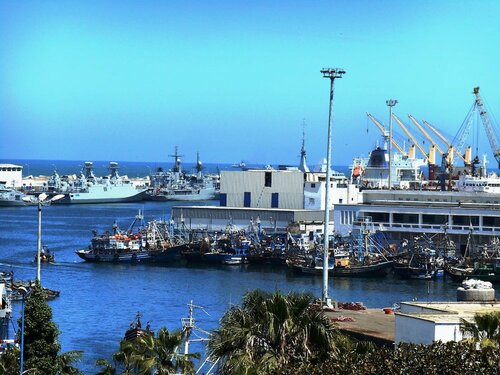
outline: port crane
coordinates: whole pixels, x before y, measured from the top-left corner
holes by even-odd
[[[465,166],[471,165],[470,164],[470,157],[468,162],[464,157],[461,152],[454,147],[452,145],[434,126],[425,120],[423,120],[423,123],[440,139],[446,144],[448,150],[447,153],[447,160],[450,165],[453,160],[453,153],[457,156],[463,161]],[[471,150],[469,145],[467,150]],[[470,151],[466,151],[466,154],[470,153]]]
[[[413,123],[421,132],[424,136],[431,144],[439,152],[442,157],[444,153],[444,152],[439,146],[431,137],[421,124],[410,114],[408,114],[409,119],[413,122]]]
[[[370,119],[377,127],[380,131],[385,139],[388,139],[389,137],[388,131],[386,130],[382,124],[369,113],[367,113],[367,115]],[[405,155],[406,153],[400,145],[392,138],[391,143],[392,141],[392,145],[402,154]]]
[[[428,164],[435,164],[435,147],[436,146],[432,145],[429,153],[427,153],[425,149],[419,144],[411,133],[399,118],[393,113],[392,115],[393,117],[409,138],[418,149],[423,155],[425,157],[428,159]]]
[[[500,149],[497,135],[493,128],[486,110],[481,97],[479,93],[480,87],[476,87],[472,90],[475,96],[475,101],[474,106],[479,109],[479,113],[485,129],[494,157],[498,164],[499,169],[500,167]]]

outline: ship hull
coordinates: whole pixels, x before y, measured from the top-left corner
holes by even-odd
[[[71,193],[66,195],[65,198],[60,201],[57,201],[57,203],[64,204],[87,204],[110,203],[114,203],[137,202],[142,201],[144,196],[144,192],[138,192],[131,195],[127,195],[113,196],[113,193],[108,194],[104,194],[96,195],[89,193],[81,192],[83,193]]]
[[[374,264],[361,266],[341,267],[335,267],[333,270],[333,276],[342,277],[385,277],[393,267],[393,261],[388,261]]]
[[[118,252],[101,252],[97,253],[86,250],[79,250],[75,252],[80,258],[88,262],[97,263],[165,263],[178,261],[182,259],[181,253],[184,248],[184,244],[179,246],[175,246],[165,250],[157,251],[133,251],[116,253]]]

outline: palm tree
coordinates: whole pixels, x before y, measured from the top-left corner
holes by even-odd
[[[320,309],[313,307],[314,298],[311,294],[297,293],[290,293],[285,295],[278,291],[272,294],[258,290],[247,293],[244,297],[242,306],[232,306],[221,319],[220,328],[213,333],[208,345],[213,357],[220,360],[222,373],[239,373],[246,374],[273,373],[287,366],[295,364],[304,364],[323,360],[338,353],[338,347],[336,343],[337,331],[332,323]]]
[[[137,359],[138,361],[136,347],[132,341],[122,340],[120,343],[119,351],[113,354],[113,360],[115,363],[120,364],[123,369],[122,374],[135,374],[137,367]]]
[[[152,334],[143,335],[138,338],[136,344],[136,355],[135,359],[139,374],[149,374],[153,371],[159,375],[167,375],[177,373],[177,370],[181,370],[183,374],[195,374],[192,358],[199,358],[199,353],[185,354],[179,354],[178,349],[181,344],[183,339],[183,335],[181,331],[176,331],[171,333],[165,328],[161,328],[156,335]]]
[[[83,353],[83,351],[74,350],[76,351],[69,351],[58,355],[56,359],[57,365],[57,375],[79,375],[84,374],[80,370],[73,366],[74,363],[81,360]]]
[[[471,322],[461,319],[461,330],[465,335],[467,340],[477,343],[482,347],[492,346],[497,348],[500,347],[500,312],[491,312],[493,313],[481,314],[476,314]]]
[[[101,370],[95,375],[116,375],[116,368],[110,362],[105,359],[98,359],[96,362],[96,366],[98,366],[102,367]]]

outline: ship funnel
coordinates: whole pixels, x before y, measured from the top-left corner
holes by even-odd
[[[408,153],[408,159],[413,160],[415,160],[416,154],[415,146],[413,145],[412,144],[409,148]]]

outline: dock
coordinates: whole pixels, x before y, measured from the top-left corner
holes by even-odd
[[[395,339],[395,317],[393,313],[388,314],[381,308],[376,309],[369,309],[356,311],[339,309],[334,311],[327,311],[326,315],[335,322],[343,333],[360,340],[369,341],[381,346],[393,346]]]

